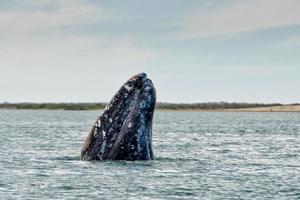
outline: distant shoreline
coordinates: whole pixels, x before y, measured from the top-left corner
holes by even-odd
[[[172,103],[164,103],[158,102],[156,106],[156,110],[163,111],[185,111],[208,112],[300,112],[300,103],[286,105],[275,103],[277,104],[270,104],[248,103],[235,103],[221,102],[199,103],[188,104]],[[106,107],[107,103],[0,103],[0,109],[7,109],[22,110],[26,109],[35,110],[102,110]]]

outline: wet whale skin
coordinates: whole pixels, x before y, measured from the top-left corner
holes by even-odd
[[[125,83],[114,96],[103,112],[101,116],[98,117],[84,143],[81,153],[81,160],[153,160],[154,156],[152,146],[152,124],[154,111],[156,100],[156,92],[152,82],[145,73],[141,73],[132,77]]]

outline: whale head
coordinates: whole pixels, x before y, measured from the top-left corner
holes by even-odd
[[[104,110],[101,116],[98,117],[84,143],[81,153],[81,160],[149,160],[154,159],[152,147],[152,122],[156,100],[156,92],[152,82],[145,73],[141,73],[134,76],[124,83],[117,93],[114,96]]]

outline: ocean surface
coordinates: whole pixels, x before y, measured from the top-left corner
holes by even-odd
[[[133,162],[119,161],[93,162],[79,161],[82,144],[100,111],[88,111],[0,110],[0,199],[152,199],[300,199],[300,113],[241,113],[211,112],[156,112],[154,117],[153,132],[153,138],[155,161],[137,161]]]

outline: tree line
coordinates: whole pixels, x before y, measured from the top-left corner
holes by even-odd
[[[193,103],[170,103],[158,102],[156,105],[156,109],[180,110],[190,109],[192,110],[196,109],[205,110],[230,109],[248,108],[261,107],[265,107],[280,106],[283,104],[277,103],[266,104],[264,103],[241,103],[219,102]],[[69,110],[99,110],[104,109],[107,103],[0,103],[0,109],[35,109],[33,110],[41,109],[58,110],[56,109]],[[298,105],[297,103],[292,105]]]

